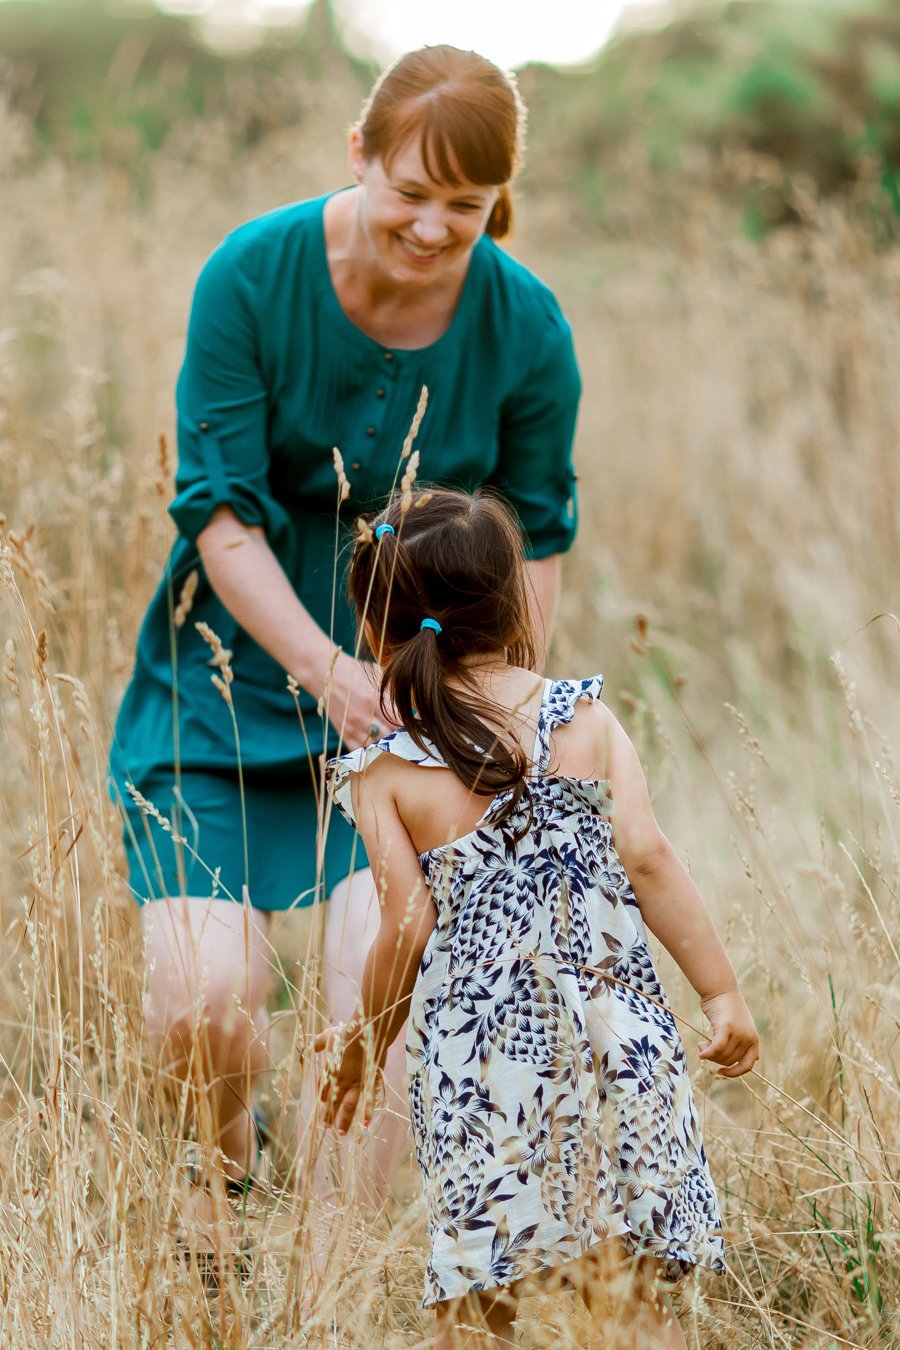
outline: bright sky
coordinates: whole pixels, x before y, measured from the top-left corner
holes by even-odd
[[[661,0],[333,0],[335,11],[352,47],[385,60],[422,45],[445,42],[476,50],[504,67],[518,66],[533,59],[555,64],[571,64],[586,60],[606,41],[621,16],[661,7]],[[293,22],[310,0],[155,0],[161,9],[202,15],[208,36],[222,45],[245,45],[261,22]]]
[[[346,26],[373,37],[389,56],[427,44],[447,42],[457,46],[474,49],[503,66],[518,66],[531,59],[563,64],[585,61],[605,42],[623,11],[647,7],[647,0],[441,0],[336,0],[335,9]]]

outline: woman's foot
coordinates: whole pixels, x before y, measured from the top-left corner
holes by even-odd
[[[204,1180],[197,1165],[193,1165],[194,1176],[187,1203],[183,1209],[176,1240],[179,1251],[184,1259],[196,1265],[203,1284],[218,1289],[229,1273],[246,1281],[252,1268],[252,1248],[246,1232],[246,1210],[249,1198],[264,1191],[268,1184],[269,1161],[266,1146],[269,1141],[268,1131],[259,1113],[255,1110],[252,1115],[253,1133],[250,1170],[240,1175],[233,1163]]]

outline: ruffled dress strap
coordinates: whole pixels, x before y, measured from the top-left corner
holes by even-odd
[[[577,703],[582,700],[594,702],[601,698],[603,686],[602,674],[579,681],[565,680],[553,681],[547,679],[545,692],[539,715],[534,757],[536,771],[539,775],[547,772],[552,754],[551,738],[554,731],[558,726],[571,723]]]
[[[351,792],[352,775],[361,774],[382,754],[394,755],[420,767],[431,768],[446,768],[446,764],[433,744],[424,737],[427,750],[421,750],[406,730],[400,729],[383,737],[376,742],[328,761],[325,771],[326,788],[332,799],[350,823],[356,825]]]

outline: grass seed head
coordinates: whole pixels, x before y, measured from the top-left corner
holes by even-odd
[[[415,482],[419,464],[419,451],[414,451],[411,455],[401,481],[401,499],[400,504],[401,514],[405,515],[410,509],[412,502],[412,489]]]
[[[336,445],[333,449],[333,456],[334,466],[338,481],[339,497],[339,501],[342,502],[346,500],[350,492],[350,483],[345,471],[344,462],[341,452]]]
[[[199,582],[199,574],[197,569],[192,569],[185,581],[180,593],[178,603],[174,611],[173,618],[174,627],[178,630],[182,628],[192,608]]]
[[[231,663],[232,650],[226,648],[217,634],[204,622],[197,622],[195,626],[199,634],[212,650],[212,655],[208,664],[215,669],[210,679],[227,703],[232,703],[230,687],[233,682],[233,674]]]
[[[17,698],[21,698],[21,692],[15,668],[15,662],[16,656],[14,643],[11,638],[6,641],[5,648],[4,676]]]
[[[167,437],[161,433],[158,439],[158,473],[154,485],[157,495],[161,497],[168,497],[171,472],[171,467],[169,459]]]
[[[424,384],[421,389],[419,398],[413,419],[401,450],[401,459],[406,459],[409,455],[422,423],[428,405],[428,388]]]

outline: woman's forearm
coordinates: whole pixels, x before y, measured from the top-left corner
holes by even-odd
[[[553,631],[561,586],[561,557],[557,554],[543,559],[526,561],[525,568],[530,593],[529,597],[537,647],[537,671],[543,672]]]
[[[229,508],[219,508],[197,539],[198,548],[209,582],[217,596],[236,620],[302,687],[317,697],[322,695],[335,645],[316,623],[297,596],[288,578],[271,549],[262,528],[245,526]]]

